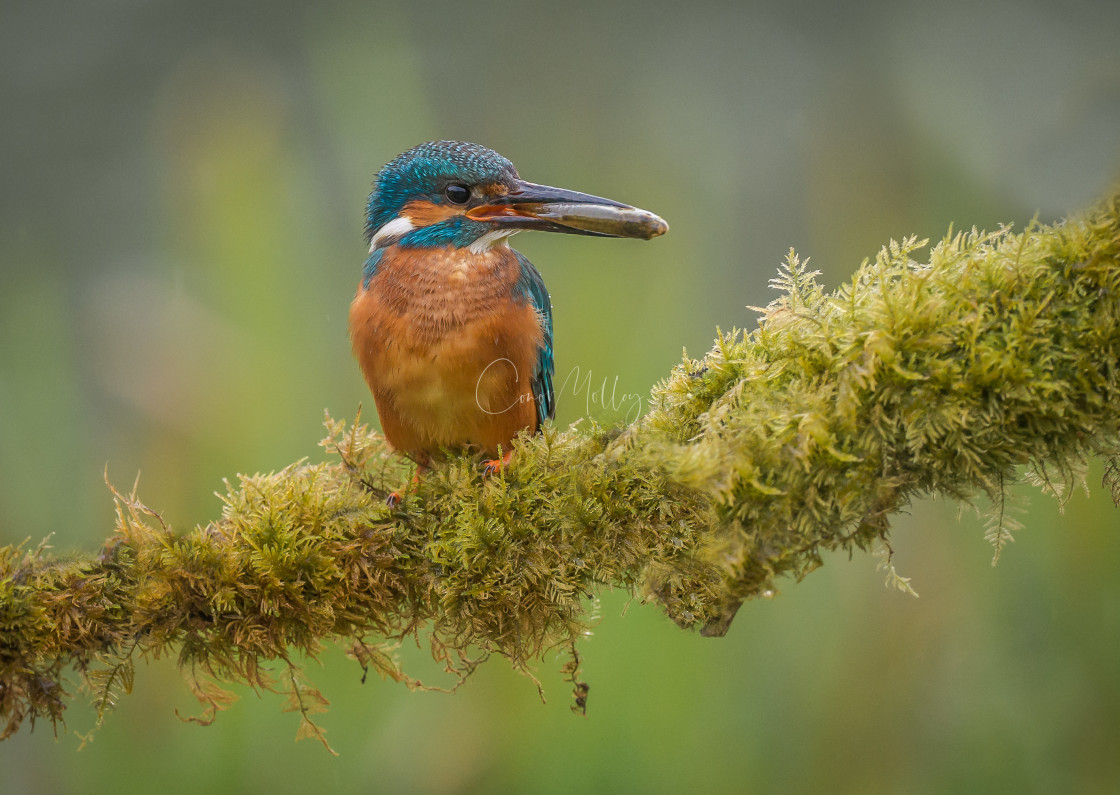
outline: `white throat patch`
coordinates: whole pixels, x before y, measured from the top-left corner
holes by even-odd
[[[370,253],[376,250],[398,240],[409,232],[416,228],[407,216],[401,215],[381,226],[372,237],[370,247]]]
[[[485,252],[497,244],[508,245],[508,243],[505,239],[519,231],[515,229],[498,229],[486,233],[470,244],[469,249],[472,254],[479,254]]]

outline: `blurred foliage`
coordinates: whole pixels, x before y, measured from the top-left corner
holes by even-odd
[[[834,287],[885,239],[940,234],[954,220],[985,226],[1054,218],[1090,203],[1117,174],[1120,116],[1120,21],[1115,3],[828,4],[445,4],[68,3],[47,5],[13,0],[0,13],[0,145],[0,544],[47,537],[61,550],[96,548],[113,516],[101,471],[124,483],[142,467],[144,497],[180,528],[216,513],[211,491],[231,472],[272,470],[308,453],[324,406],[344,417],[369,399],[345,341],[345,313],[362,264],[361,211],[372,173],[391,156],[426,138],[474,139],[511,157],[526,178],[615,197],[659,212],[674,230],[655,247],[521,235],[517,244],[543,271],[556,307],[558,366],[642,397],[686,347],[705,350],[713,327],[747,326],[784,251],[795,245]],[[915,503],[893,538],[896,566],[913,578],[922,600],[886,594],[868,566],[833,563],[778,599],[741,611],[731,635],[716,643],[680,633],[658,614],[606,595],[599,634],[584,648],[584,677],[595,684],[589,721],[572,720],[567,708],[527,706],[525,679],[486,665],[454,698],[368,684],[354,697],[355,672],[328,650],[318,684],[336,704],[324,719],[342,762],[307,743],[291,746],[291,726],[269,706],[243,705],[206,730],[167,720],[175,708],[192,709],[173,666],[150,665],[119,713],[81,754],[37,731],[0,745],[0,791],[28,793],[140,788],[157,779],[170,791],[369,787],[410,791],[763,789],[1109,791],[1119,777],[1120,713],[1116,514],[1104,492],[1070,496],[1062,516],[1049,500],[1031,502],[1018,541],[994,571],[971,519],[930,500]],[[605,423],[622,417],[582,393],[560,395],[560,424],[588,414]],[[539,674],[549,692],[567,692],[548,664]],[[403,647],[406,665],[423,667],[425,654]]]
[[[1120,500],[1120,198],[1119,192],[1087,216],[1051,228],[1034,223],[1022,233],[959,233],[934,246],[927,265],[910,258],[926,241],[893,242],[837,292],[827,295],[792,250],[775,284],[784,294],[766,308],[756,333],[722,335],[707,358],[686,362],[652,392],[650,414],[612,432],[584,422],[519,440],[502,474],[482,481],[477,460],[460,456],[414,484],[401,506],[389,507],[385,497],[407,476],[380,434],[328,419],[324,446],[342,458],[335,464],[294,464],[273,475],[246,477],[226,494],[222,518],[177,537],[158,513],[116,490],[117,530],[96,558],[62,559],[0,546],[0,739],[8,739],[26,720],[49,719],[57,730],[70,697],[65,675],[75,667],[93,694],[99,718],[134,684],[135,660],[178,652],[179,664],[209,723],[235,699],[226,682],[289,694],[287,709],[301,714],[297,739],[316,736],[331,751],[314,716],[330,703],[290,658],[293,652],[315,659],[326,640],[352,639],[351,653],[367,671],[423,688],[389,653],[402,641],[427,637],[434,658],[461,683],[494,651],[527,675],[545,653],[563,646],[570,658],[561,670],[573,687],[574,710],[585,715],[589,686],[581,680],[577,642],[594,623],[584,612],[606,586],[654,597],[677,624],[722,637],[745,599],[772,595],[781,574],[801,578],[821,565],[824,551],[883,548],[889,583],[914,593],[892,565],[888,521],[917,495],[944,494],[967,503],[984,492],[994,505],[987,535],[998,557],[1020,524],[1009,517],[1006,495],[1017,465],[1027,465],[1035,482],[1063,502],[1085,478],[1091,456],[1105,458],[1105,486]]]

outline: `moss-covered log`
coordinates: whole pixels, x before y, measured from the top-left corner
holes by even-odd
[[[460,457],[411,488],[398,508],[386,507],[384,495],[408,479],[409,471],[366,426],[328,422],[327,463],[295,464],[276,474],[245,477],[229,489],[222,518],[179,536],[133,494],[119,494],[117,530],[97,556],[56,560],[41,549],[0,548],[0,734],[7,737],[27,719],[60,720],[69,695],[66,673],[76,669],[92,687],[102,710],[130,687],[137,658],[176,652],[189,685],[211,712],[228,702],[219,683],[234,681],[286,691],[302,717],[301,734],[319,735],[310,718],[322,699],[302,678],[292,654],[315,655],[327,641],[347,642],[359,663],[412,685],[383,644],[421,634],[451,670],[466,676],[483,656],[498,652],[523,671],[548,648],[570,647],[577,704],[587,692],[577,679],[575,644],[587,625],[589,599],[602,587],[627,589],[657,601],[677,624],[723,635],[742,601],[772,592],[777,577],[811,572],[829,549],[888,549],[888,518],[916,496],[939,493],[966,501],[985,493],[996,505],[990,536],[998,553],[1012,528],[999,511],[1005,487],[1023,473],[1060,495],[1082,476],[1089,457],[1104,457],[1115,497],[1120,445],[1120,207],[1119,194],[1089,214],[1056,226],[951,235],[932,248],[925,264],[913,258],[924,242],[892,243],[835,293],[826,293],[792,253],[775,285],[782,290],[753,332],[722,334],[703,360],[686,360],[653,391],[651,412],[624,429],[584,423],[518,441],[514,463],[495,478],[482,479],[476,461]],[[285,662],[277,682],[265,675],[264,663]]]

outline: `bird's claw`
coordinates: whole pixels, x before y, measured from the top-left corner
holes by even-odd
[[[483,476],[491,476],[500,472],[509,465],[512,458],[512,450],[503,454],[500,458],[494,459],[488,459],[483,461]]]
[[[427,471],[429,467],[425,464],[420,464],[407,485],[403,486],[401,490],[395,490],[389,493],[385,500],[386,505],[390,508],[395,508],[400,505],[403,499],[402,491],[410,489],[415,489],[420,483],[422,474]]]

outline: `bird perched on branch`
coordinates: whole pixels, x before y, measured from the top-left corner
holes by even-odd
[[[381,168],[368,201],[366,229],[369,253],[348,320],[353,350],[374,397],[385,437],[392,447],[415,461],[422,472],[446,450],[474,449],[495,457],[485,463],[489,472],[507,462],[512,439],[524,428],[533,433],[555,412],[552,314],[549,295],[540,274],[524,256],[509,247],[507,237],[526,229],[609,237],[651,238],[667,232],[667,223],[653,214],[608,199],[522,181],[509,159],[471,142],[441,141],[418,145]]]

